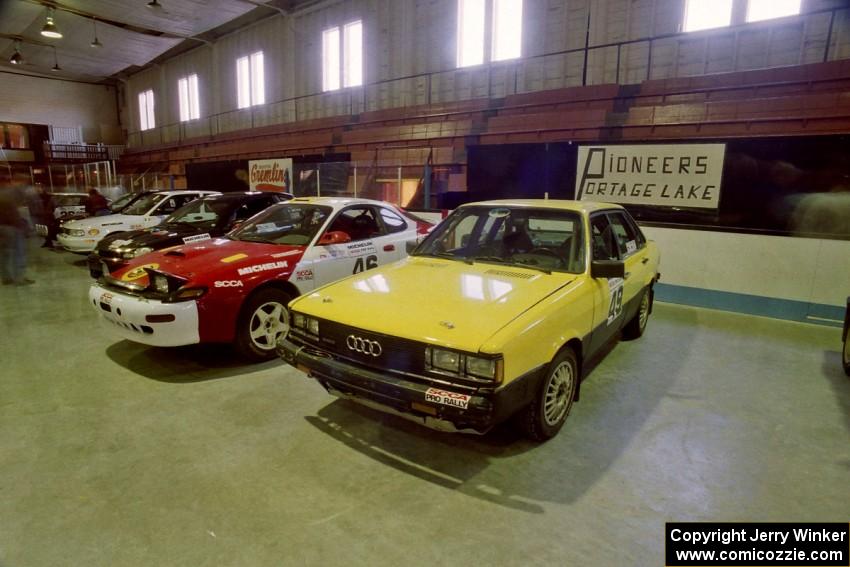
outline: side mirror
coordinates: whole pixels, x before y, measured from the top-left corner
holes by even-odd
[[[323,234],[317,243],[317,245],[329,245],[346,243],[351,241],[350,235],[343,231],[330,231]]]
[[[596,278],[624,278],[625,274],[625,266],[624,262],[617,260],[593,260],[591,263],[591,277]]]
[[[409,255],[416,249],[419,243],[417,240],[409,240],[405,242],[406,253]]]

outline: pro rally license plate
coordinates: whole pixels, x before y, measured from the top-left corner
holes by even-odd
[[[457,393],[436,388],[429,388],[425,393],[425,401],[428,402],[455,407],[463,409],[467,409],[471,396],[464,394]]]

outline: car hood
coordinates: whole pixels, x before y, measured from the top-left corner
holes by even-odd
[[[534,305],[577,278],[574,274],[556,273],[549,274],[526,268],[479,262],[472,265],[452,260],[412,257],[379,269],[371,270],[324,287],[297,300],[293,305],[294,310],[323,319],[328,319],[369,331],[477,353],[487,339]]]
[[[138,285],[147,285],[147,277],[145,267],[188,279],[190,285],[209,285],[216,280],[225,279],[231,280],[240,279],[248,285],[253,279],[271,276],[278,276],[285,271],[290,273],[303,254],[305,247],[238,241],[222,238],[216,238],[198,243],[176,246],[149,253],[134,260],[125,267],[112,273],[110,277],[124,281],[130,281]]]
[[[140,225],[147,217],[139,215],[132,215],[114,214],[69,221],[64,226],[71,229],[109,228],[116,230],[121,228],[130,229],[135,225]]]
[[[99,250],[107,249],[114,243],[120,243],[120,249],[133,249],[148,247],[154,250],[187,243],[183,240],[188,238],[191,242],[192,237],[197,237],[200,241],[205,235],[213,236],[218,233],[213,230],[201,230],[195,227],[177,224],[170,224],[153,227],[148,229],[122,232],[108,236],[101,240],[98,246]]]

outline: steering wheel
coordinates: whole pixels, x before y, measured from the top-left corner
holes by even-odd
[[[558,259],[563,260],[562,256],[561,256],[556,252],[548,248],[542,247],[535,247],[528,252],[528,254],[538,254],[547,255]]]

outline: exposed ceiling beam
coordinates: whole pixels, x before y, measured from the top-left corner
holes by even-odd
[[[22,0],[34,4],[44,6],[45,8],[49,6],[58,11],[62,11],[86,18],[90,19],[128,31],[145,35],[175,39],[191,40],[209,44],[209,41],[201,37],[185,35],[135,25],[109,18],[105,18],[97,14],[66,5],[58,1],[44,2],[37,0]]]

